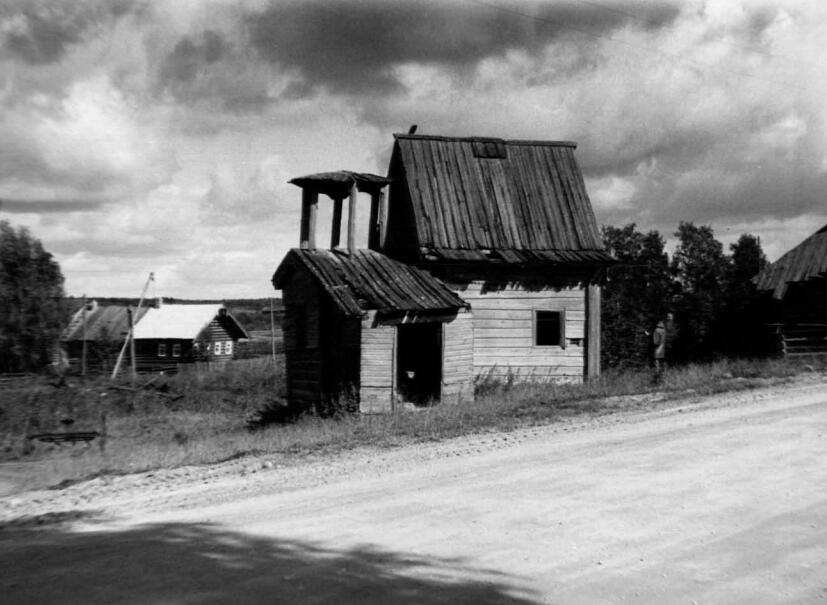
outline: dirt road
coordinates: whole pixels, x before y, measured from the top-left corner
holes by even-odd
[[[280,468],[267,461],[244,461],[229,469],[188,469],[88,483],[58,492],[39,492],[0,500],[0,519],[11,523],[0,532],[0,597],[4,603],[504,603],[827,603],[827,381],[812,380],[796,385],[684,402],[669,409],[455,440],[389,451],[358,451],[337,458]]]

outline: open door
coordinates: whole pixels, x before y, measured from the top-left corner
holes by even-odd
[[[397,355],[396,382],[398,396],[404,401],[411,402],[417,405],[424,406],[439,402],[441,394],[442,368],[442,322],[429,322],[427,323],[399,324],[397,328]]]

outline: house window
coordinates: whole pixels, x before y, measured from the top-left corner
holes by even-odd
[[[539,310],[535,312],[534,331],[534,342],[535,346],[554,346],[565,347],[565,311],[551,311]]]
[[[232,355],[233,351],[233,342],[231,341],[226,341],[224,345],[224,353],[227,355]]]
[[[214,343],[214,354],[217,355],[221,355],[222,353],[222,341],[218,341]]]
[[[157,352],[157,356],[160,357],[166,357],[167,355],[167,348],[166,344],[158,344]]]
[[[181,356],[181,344],[177,343],[172,345],[172,357],[177,358]]]

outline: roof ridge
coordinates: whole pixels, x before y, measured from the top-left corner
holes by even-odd
[[[501,142],[507,145],[543,146],[558,147],[568,147],[577,148],[577,142],[566,140],[543,140],[521,139],[507,139],[500,137],[474,136],[453,136],[399,133],[393,133],[394,139],[432,140],[448,142]]]

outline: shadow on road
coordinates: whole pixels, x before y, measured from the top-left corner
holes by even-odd
[[[338,551],[296,541],[279,540],[226,531],[214,525],[177,523],[147,525],[119,531],[73,532],[59,524],[44,527],[41,519],[0,529],[0,593],[4,604],[31,603],[291,603],[438,604],[516,605],[532,603],[531,597],[508,586],[509,577],[485,570],[472,569],[455,560],[443,560],[377,550],[369,547]],[[77,520],[70,513],[44,521]]]

